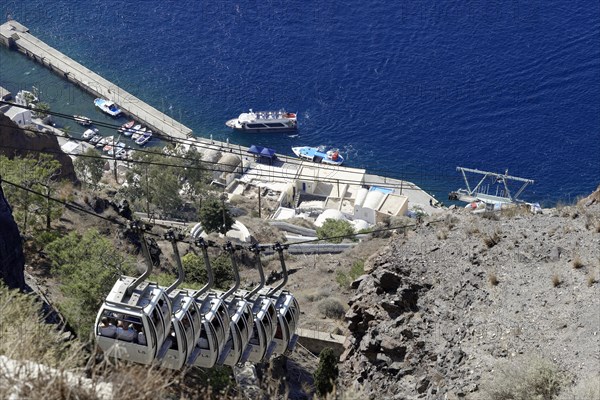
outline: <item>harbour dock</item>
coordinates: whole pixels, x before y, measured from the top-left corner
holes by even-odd
[[[262,186],[265,182],[304,180],[310,185],[314,184],[313,193],[323,195],[327,192],[328,200],[327,207],[348,211],[352,206],[356,192],[361,186],[379,185],[383,187],[393,187],[395,194],[406,197],[411,203],[418,205],[428,213],[435,213],[441,210],[430,205],[436,200],[416,185],[410,182],[366,173],[363,169],[340,166],[331,166],[304,161],[278,154],[276,165],[267,165],[252,161],[247,147],[194,136],[191,129],[158,110],[35,37],[30,33],[28,28],[16,21],[11,20],[0,25],[0,43],[11,49],[16,50],[53,71],[93,95],[113,101],[132,118],[147,126],[160,136],[177,139],[181,142],[196,147],[205,154],[212,153],[236,155],[240,163],[240,171],[251,170],[249,175],[257,178],[257,184]],[[320,181],[338,183],[329,185]],[[211,161],[217,163],[221,160],[216,158]],[[224,186],[230,184],[228,179]]]
[[[127,114],[146,125],[154,132],[160,135],[182,139],[192,137],[192,130],[169,116],[149,105],[125,90],[114,84],[35,37],[30,33],[28,28],[13,20],[0,25],[0,42],[9,48],[14,49],[52,70],[96,97],[112,100]]]

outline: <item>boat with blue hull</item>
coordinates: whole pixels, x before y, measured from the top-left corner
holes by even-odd
[[[94,101],[94,105],[100,109],[100,110],[113,117],[116,117],[120,115],[122,111],[121,110],[114,102],[109,100],[98,98],[97,97]]]
[[[340,154],[338,149],[328,149],[324,146],[315,147],[305,146],[303,147],[293,147],[292,150],[296,156],[302,159],[318,163],[333,165],[340,165],[344,162],[344,158]]]

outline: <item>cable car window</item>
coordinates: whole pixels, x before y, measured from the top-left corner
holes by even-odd
[[[100,323],[97,328],[100,335],[111,338],[115,338],[117,329],[116,322],[113,316],[113,313],[109,311],[104,311],[104,312],[100,320]]]

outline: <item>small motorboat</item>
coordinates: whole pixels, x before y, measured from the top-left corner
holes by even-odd
[[[94,145],[98,143],[101,139],[102,141],[103,136],[96,134],[90,139],[90,143],[94,144]]]
[[[121,110],[114,102],[109,100],[98,98],[97,97],[94,101],[95,106],[99,108],[100,110],[113,117],[116,117],[120,115],[122,111]]]
[[[74,121],[83,126],[87,126],[91,125],[92,122],[90,118],[84,116],[78,115],[73,115]]]
[[[96,147],[102,148],[107,145],[112,145],[114,142],[114,136],[109,136],[101,139],[96,145]]]
[[[144,134],[135,141],[135,143],[141,146],[145,145],[151,138],[152,137],[152,133],[146,132]]]
[[[89,140],[93,138],[97,133],[97,130],[92,129],[88,129],[82,134],[82,138],[85,140]]]
[[[317,163],[327,164],[332,165],[340,165],[344,162],[344,158],[340,154],[338,149],[328,149],[324,146],[315,147],[306,146],[302,147],[293,147],[292,150],[297,157],[310,161]]]
[[[107,152],[109,156],[113,156],[116,151],[117,153],[122,150],[125,149],[126,145],[125,143],[121,142],[119,142],[107,151]],[[116,158],[116,153],[115,156]]]

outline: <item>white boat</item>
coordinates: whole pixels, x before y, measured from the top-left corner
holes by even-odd
[[[82,134],[82,138],[85,140],[89,140],[93,138],[96,135],[97,131],[93,129],[88,129]]]
[[[135,141],[135,143],[141,146],[142,146],[148,142],[151,138],[152,137],[152,133],[150,132],[145,132],[144,134]]]
[[[91,119],[87,117],[79,115],[73,115],[74,121],[83,126],[87,126],[91,125]]]
[[[101,139],[96,145],[96,147],[102,148],[103,147],[110,144],[111,146],[114,142],[114,136],[109,136]]]
[[[302,147],[293,147],[292,150],[297,157],[310,161],[317,163],[327,164],[332,165],[340,165],[344,162],[344,158],[340,154],[338,149],[328,149],[323,146],[315,147],[306,146]]]
[[[125,143],[121,142],[120,142],[113,146],[107,151],[109,156],[113,156],[113,155],[115,151],[118,153],[120,151],[125,149],[126,145]]]
[[[90,139],[90,143],[94,144],[95,145],[101,140],[104,138],[100,135],[96,134]]]
[[[120,109],[114,102],[109,100],[98,98],[97,97],[94,101],[95,106],[97,106],[102,111],[111,116],[116,117],[120,115],[122,111]]]
[[[33,104],[38,103],[39,101],[38,97],[33,93],[30,91],[24,90],[20,90],[15,97],[15,103],[23,105],[30,106]]]
[[[277,132],[296,131],[298,128],[297,114],[288,112],[282,110],[278,111],[261,111],[255,112],[250,109],[248,113],[242,113],[237,118],[226,121],[227,126],[235,130],[250,133]]]

